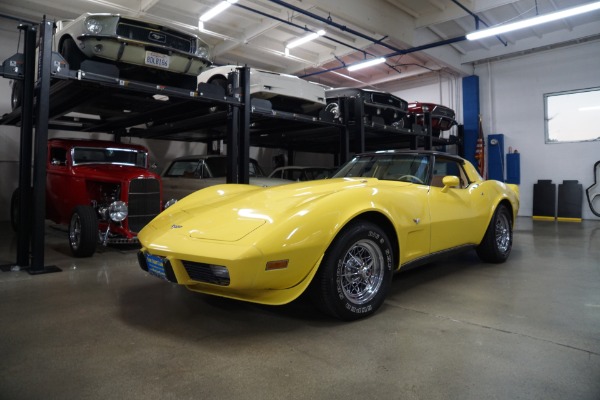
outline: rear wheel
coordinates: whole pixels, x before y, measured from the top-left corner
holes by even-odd
[[[476,250],[479,257],[483,262],[498,263],[505,262],[511,251],[513,238],[512,223],[512,217],[510,212],[506,205],[500,204],[497,208],[492,218],[482,241]]]
[[[378,226],[368,222],[358,221],[352,223],[341,232],[327,251],[318,272],[314,278],[310,288],[312,297],[323,311],[342,320],[354,320],[371,315],[380,307],[385,299],[391,283],[393,264],[392,248],[386,233]]]
[[[73,255],[77,257],[90,257],[95,251],[98,238],[98,223],[95,210],[89,206],[76,206],[73,212],[70,220],[68,233],[69,237],[69,242]]]

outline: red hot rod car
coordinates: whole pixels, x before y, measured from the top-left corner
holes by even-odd
[[[73,255],[79,257],[91,256],[95,251],[97,243],[108,244],[137,242],[137,233],[162,210],[161,198],[162,188],[160,177],[148,169],[148,152],[146,148],[139,145],[116,143],[107,141],[74,139],[49,139],[48,144],[46,190],[46,218],[56,223],[68,225],[68,238]],[[13,194],[11,204],[11,220],[15,228],[18,223],[19,188]]]

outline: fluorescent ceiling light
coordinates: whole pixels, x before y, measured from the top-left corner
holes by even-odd
[[[483,38],[497,35],[512,31],[529,27],[581,14],[600,9],[600,1],[584,5],[536,17],[487,29],[479,30],[466,35],[467,40],[477,40]]]
[[[213,18],[228,8],[233,4],[237,2],[239,0],[224,0],[208,11],[200,16],[199,21],[201,23],[205,22]]]
[[[600,106],[590,106],[588,107],[583,107],[578,110],[579,111],[583,112],[584,111],[593,111],[600,110]]]
[[[307,35],[297,39],[291,42],[286,45],[286,49],[290,49],[298,46],[313,40],[320,36],[326,35],[326,31],[322,30],[319,30],[319,31],[311,33]]]
[[[383,57],[380,58],[372,59],[368,61],[352,65],[347,68],[348,71],[354,71],[372,66],[386,62],[386,59]]]

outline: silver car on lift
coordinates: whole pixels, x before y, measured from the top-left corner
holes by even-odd
[[[226,183],[227,167],[227,155],[189,155],[174,159],[165,169],[162,173],[163,191],[163,198],[167,201],[178,200],[198,190],[214,185]],[[291,181],[283,179],[268,178],[256,160],[250,158],[249,165],[249,184],[265,187],[281,185],[290,183]]]

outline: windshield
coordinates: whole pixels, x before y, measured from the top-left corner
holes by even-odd
[[[211,177],[225,177],[227,174],[227,157],[212,157],[206,159],[205,163]],[[266,176],[256,160],[250,158],[249,163],[249,176],[254,177],[261,177]]]
[[[174,161],[163,176],[167,177],[209,178],[222,178],[227,176],[227,157],[222,157],[208,157],[203,160],[201,159],[187,159]],[[255,160],[251,159],[249,163],[249,176],[256,177],[265,175],[258,164]]]
[[[143,168],[146,168],[147,164],[147,152],[132,149],[114,148],[102,148],[80,147],[76,147],[72,149],[73,165],[88,164],[110,164],[135,166]]]
[[[358,156],[351,160],[336,173],[332,178],[349,177],[371,177],[383,180],[406,181],[418,183],[427,183],[429,174],[429,157],[426,155],[408,154],[372,154]]]

